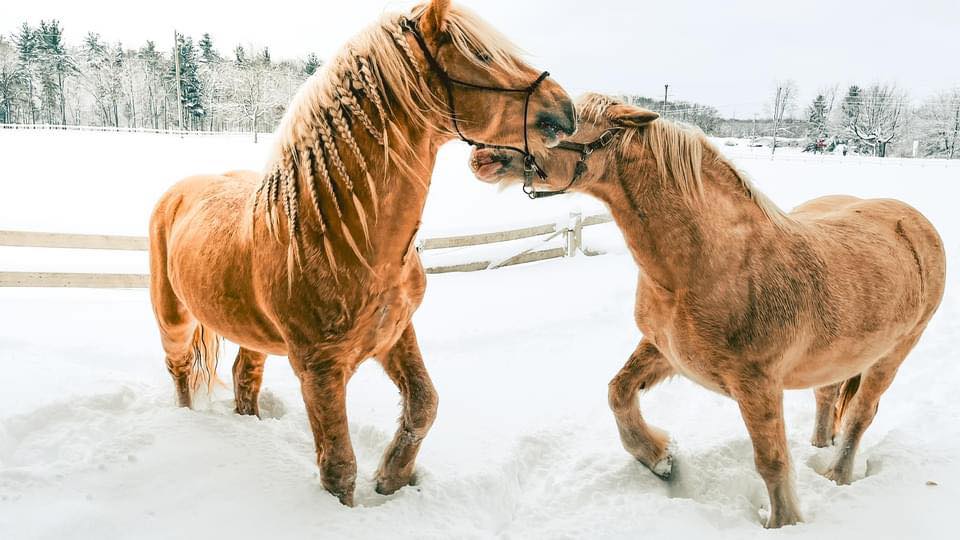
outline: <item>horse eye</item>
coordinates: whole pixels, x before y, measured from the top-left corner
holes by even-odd
[[[492,60],[492,56],[484,51],[475,51],[474,54],[477,59],[484,64],[489,64]]]

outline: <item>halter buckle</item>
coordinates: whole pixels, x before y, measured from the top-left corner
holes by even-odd
[[[600,147],[606,147],[613,139],[616,134],[612,131],[609,130],[602,133],[597,142],[599,143]],[[591,153],[593,151],[591,148]]]

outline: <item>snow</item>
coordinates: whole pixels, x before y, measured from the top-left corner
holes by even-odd
[[[418,459],[419,484],[387,497],[374,493],[373,473],[396,425],[398,392],[374,362],[363,364],[348,386],[350,427],[359,467],[356,508],[344,508],[320,487],[310,433],[296,380],[283,358],[268,361],[261,401],[262,421],[232,414],[232,393],[226,388],[191,411],[174,408],[146,290],[0,290],[0,538],[332,537],[477,538],[763,538],[772,534],[804,538],[952,538],[960,483],[960,380],[955,351],[960,330],[954,253],[960,248],[960,218],[954,210],[960,165],[804,156],[779,149],[776,158],[725,147],[765,192],[784,208],[828,192],[901,198],[919,208],[941,229],[951,261],[946,301],[884,397],[877,418],[863,439],[852,486],[838,487],[820,475],[833,451],[809,445],[814,413],[813,392],[788,392],[784,408],[804,523],[774,533],[761,528],[767,503],[765,487],[754,469],[750,442],[734,403],[679,377],[654,389],[641,399],[646,419],[670,432],[675,450],[672,481],[660,480],[623,451],[606,401],[607,385],[640,339],[632,317],[636,269],[613,225],[590,227],[584,235],[589,248],[610,251],[609,255],[559,260],[481,272],[429,276],[425,302],[414,318],[426,363],[440,395],[439,415]],[[186,174],[259,166],[269,146],[233,138],[186,138],[138,134],[30,133],[0,133],[0,158],[4,163],[0,229],[143,235],[152,201],[174,180]],[[428,236],[564,221],[570,211],[597,213],[603,206],[580,196],[530,202],[517,189],[502,193],[469,177],[464,146],[451,144],[441,154],[422,228]],[[0,270],[145,271],[143,254],[0,248]],[[220,371],[226,381],[235,348],[228,345]]]

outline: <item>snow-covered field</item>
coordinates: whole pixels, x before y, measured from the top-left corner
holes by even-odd
[[[724,147],[775,201],[786,208],[819,194],[838,193],[902,198],[923,211],[942,231],[951,265],[946,300],[925,336],[899,373],[862,445],[854,485],[839,488],[818,474],[831,454],[808,445],[813,419],[812,392],[790,392],[786,404],[788,432],[805,523],[773,532],[761,529],[767,493],[754,470],[750,443],[734,403],[677,378],[643,397],[645,417],[670,432],[676,446],[675,479],[662,483],[622,450],[606,400],[606,386],[641,337],[631,320],[636,269],[612,226],[592,228],[586,241],[613,251],[602,257],[566,259],[485,272],[431,276],[424,304],[415,319],[425,359],[441,398],[439,415],[418,459],[420,483],[387,498],[374,493],[372,475],[396,424],[398,392],[374,362],[363,365],[349,385],[350,426],[359,464],[356,508],[343,508],[319,486],[310,432],[296,381],[283,358],[268,362],[261,404],[263,420],[234,416],[228,389],[191,412],[174,407],[146,291],[0,289],[0,535],[2,539],[235,537],[240,538],[608,538],[793,537],[816,538],[954,538],[960,483],[960,371],[956,352],[960,327],[955,253],[960,252],[960,217],[954,207],[960,191],[960,165],[824,157],[770,161],[767,155]],[[237,138],[183,138],[154,135],[0,132],[0,229],[143,235],[152,201],[173,181],[185,174],[261,166],[268,146]],[[464,146],[452,143],[442,152],[424,220],[426,236],[562,220],[572,209],[595,214],[603,206],[579,196],[529,202],[516,189],[503,193],[470,179]],[[144,271],[144,255],[0,248],[0,270]],[[233,352],[229,347],[220,373],[226,379]]]

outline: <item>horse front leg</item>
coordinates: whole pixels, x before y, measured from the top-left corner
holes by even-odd
[[[422,443],[436,416],[438,397],[423,362],[413,326],[411,323],[384,358],[379,360],[387,374],[399,388],[402,398],[402,411],[398,428],[394,437],[385,452],[376,476],[377,480],[376,491],[381,494],[390,494],[409,484],[413,478],[415,459]]]
[[[318,358],[312,353],[291,355],[291,362],[299,378],[308,417],[314,436],[321,481],[324,488],[339,499],[345,506],[353,506],[357,467],[348,427],[346,411],[346,384],[352,371],[342,362],[326,358]]]
[[[802,521],[793,483],[791,463],[785,432],[785,425],[783,415],[783,389],[778,385],[774,385],[767,379],[743,378],[744,385],[733,392],[736,399],[753,444],[756,468],[766,484],[770,503],[770,514],[766,524],[766,528],[777,528]]]
[[[641,413],[638,401],[638,391],[646,390],[674,374],[674,370],[655,346],[648,339],[643,339],[625,365],[609,383],[608,400],[615,417],[622,444],[627,451],[659,477],[665,480],[670,478],[672,471],[672,458],[668,451],[669,437],[665,432],[646,423]]]

